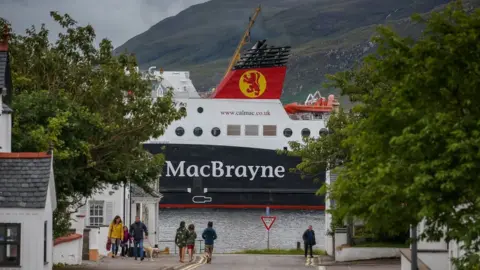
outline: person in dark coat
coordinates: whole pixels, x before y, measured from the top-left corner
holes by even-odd
[[[311,225],[309,225],[308,229],[305,231],[302,238],[303,238],[305,250],[305,259],[307,256],[307,252],[309,248],[310,251],[310,257],[313,258],[313,246],[316,245],[315,233],[313,230]]]
[[[147,228],[144,223],[140,221],[140,217],[136,215],[135,221],[130,227],[130,236],[133,241],[134,245],[134,252],[135,260],[137,260],[138,255],[141,259],[143,262],[144,258],[143,241],[144,239],[148,239],[148,232]]]
[[[216,232],[213,228],[213,222],[209,221],[207,225],[207,228],[203,231],[202,236],[202,237],[205,241],[205,251],[207,254],[207,263],[211,263],[213,252],[214,242],[217,238],[217,236]]]

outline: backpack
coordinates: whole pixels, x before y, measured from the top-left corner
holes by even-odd
[[[179,228],[178,230],[177,228],[175,240],[177,245],[186,243],[187,237],[186,229],[184,228]]]

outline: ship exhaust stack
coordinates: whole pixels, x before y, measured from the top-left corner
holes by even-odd
[[[257,42],[252,48],[244,52],[233,68],[230,70],[212,95],[212,98],[231,99],[243,99],[247,98],[258,99],[280,99],[283,91],[283,86],[286,73],[286,66],[290,52],[290,46],[282,47],[268,47],[265,39]]]

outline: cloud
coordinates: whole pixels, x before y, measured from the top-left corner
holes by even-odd
[[[72,0],[0,0],[0,17],[4,18],[11,22],[14,31],[20,33],[24,33],[24,30],[32,25],[39,27],[43,22],[51,32],[50,39],[54,40],[61,29],[50,17],[50,11],[57,11],[61,13],[67,13],[81,25],[91,24],[95,29],[98,39],[106,38],[110,39],[116,48],[134,36],[146,31],[150,27],[166,17],[173,16],[192,5],[202,3],[209,0],[84,0],[80,1]]]

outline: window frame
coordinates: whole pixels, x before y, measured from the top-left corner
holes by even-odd
[[[47,257],[47,251],[48,247],[47,245],[48,229],[48,223],[46,220],[44,223],[44,255],[43,253],[44,257],[44,264],[48,264]]]
[[[105,213],[106,209],[105,205],[105,201],[98,201],[92,200],[88,202],[88,213],[89,221],[88,219],[89,226],[98,226],[96,227],[103,226],[105,223]],[[93,215],[91,214],[92,208],[92,206],[97,206],[95,205],[101,206],[102,215]],[[92,218],[101,218],[101,222],[93,223],[92,222]]]
[[[22,237],[21,236],[22,232],[21,227],[21,223],[0,223],[0,224],[4,229],[3,233],[5,237],[4,241],[0,240],[0,246],[4,246],[5,248],[5,257],[6,259],[7,247],[8,245],[13,246],[17,246],[17,258],[16,262],[13,263],[3,262],[0,261],[0,267],[8,266],[9,267],[16,267],[20,266],[21,260],[21,241]],[[16,228],[17,230],[17,236],[15,240],[16,241],[7,241],[6,236],[7,238],[7,232],[8,228]]]

